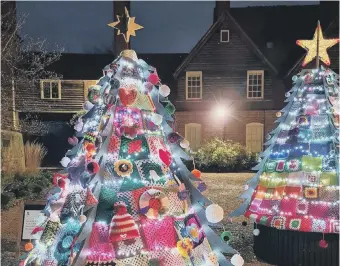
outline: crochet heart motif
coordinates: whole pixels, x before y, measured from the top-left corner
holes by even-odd
[[[136,100],[137,96],[137,92],[138,93],[136,89],[132,89],[120,88],[119,91],[119,96],[121,101],[124,106],[129,106],[133,104]]]
[[[170,152],[166,151],[167,150],[160,149],[159,152],[159,157],[165,165],[169,166],[171,164],[171,160],[172,160]]]

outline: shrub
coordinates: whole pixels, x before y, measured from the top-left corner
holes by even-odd
[[[243,171],[248,171],[257,164],[257,154],[249,152],[244,146],[239,143],[229,140],[224,141],[223,139],[215,138],[205,142],[203,145],[194,156],[196,165],[201,171],[208,172],[220,172]]]
[[[31,174],[37,174],[39,173],[41,164],[43,159],[46,155],[47,154],[47,150],[42,144],[35,142],[37,141],[31,142],[27,141],[24,147],[25,151],[25,155],[26,173]]]
[[[1,188],[1,207],[4,209],[11,207],[14,202],[21,199],[26,200],[34,200],[41,199],[45,194],[52,186],[52,173],[47,171],[42,171],[36,174],[29,173],[12,175],[13,176],[5,176],[2,181]]]

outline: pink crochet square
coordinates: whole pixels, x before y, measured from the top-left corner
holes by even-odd
[[[143,127],[141,111],[137,108],[127,107],[125,107],[117,106],[115,112],[114,129],[116,133],[116,135],[121,136],[122,134],[121,128],[126,127],[135,127],[137,130],[137,134],[142,134],[143,132]]]
[[[146,218],[141,219],[142,229],[142,233],[144,236],[145,243],[148,250],[156,251],[157,250],[163,249],[167,247],[172,248],[176,246],[176,233],[174,227],[174,221],[172,217],[168,216],[161,220],[155,219],[157,220],[145,219]]]
[[[271,209],[271,200],[263,199],[265,200],[262,200],[261,204],[258,211],[256,212],[259,214],[265,214],[267,215],[272,213],[270,213]]]
[[[322,204],[318,204],[312,203],[313,204],[309,204],[308,215],[315,217],[317,217],[326,218],[329,208],[327,205]]]
[[[89,254],[87,258],[90,261],[107,261],[111,260],[115,258],[115,255],[112,244],[110,243],[105,243],[99,244],[99,243],[94,247],[96,248],[91,248]]]
[[[286,213],[291,213],[291,215],[295,216],[296,214],[296,210],[297,200],[295,199],[291,199],[285,199],[281,200],[280,207],[280,211]]]
[[[94,248],[100,243],[107,243],[109,242],[108,238],[109,232],[109,225],[104,223],[99,222],[95,222],[94,224],[93,222],[92,230],[89,243],[90,248]]]

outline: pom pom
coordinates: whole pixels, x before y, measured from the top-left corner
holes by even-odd
[[[87,169],[89,173],[94,174],[95,174],[99,171],[99,167],[100,168],[98,163],[95,161],[90,162],[87,166]]]
[[[228,243],[229,242],[232,240],[232,236],[231,232],[227,231],[224,231],[221,235],[221,239],[226,242]]]
[[[26,243],[24,247],[25,248],[25,252],[26,250],[27,252],[32,250],[34,247],[34,246],[31,242],[27,242],[29,243]]]
[[[284,94],[286,95],[284,96],[289,97],[290,96],[290,92],[288,92]]]
[[[243,221],[242,224],[243,226],[247,226],[247,222],[245,221]]]
[[[224,213],[223,208],[216,204],[211,204],[206,208],[205,212],[207,220],[211,223],[217,223],[223,220]]]
[[[71,160],[71,159],[65,156],[65,157],[62,158],[60,162],[63,167],[67,167]]]
[[[244,264],[244,259],[238,254],[234,254],[236,255],[233,255],[230,261],[232,265],[237,266],[243,266]]]
[[[157,74],[155,73],[151,73],[148,78],[148,81],[154,85],[157,85],[159,81],[159,78]]]
[[[162,123],[163,117],[161,115],[154,113],[153,113],[151,117],[151,121],[156,125],[160,125]]]
[[[68,138],[68,143],[73,146],[76,146],[78,143],[78,138],[75,136],[71,137]]]
[[[79,217],[79,221],[82,225],[85,221],[86,223],[87,217],[84,215],[80,215]]]
[[[163,96],[163,97],[167,97],[170,93],[170,88],[166,85],[161,85],[161,87],[159,89],[159,94]]]
[[[183,139],[178,133],[174,132],[170,133],[167,137],[168,141],[173,144],[178,142],[179,140]]]
[[[319,242],[319,246],[320,248],[324,248],[324,249],[328,247],[328,244],[326,240],[320,240]]]
[[[92,109],[94,105],[94,103],[93,105],[90,101],[86,101],[83,106],[84,109],[88,111]]]
[[[200,182],[197,188],[200,192],[204,192],[207,188],[207,186],[204,182]]]
[[[282,116],[282,113],[281,112],[277,112],[276,114],[276,118],[277,116],[278,118]]]
[[[201,172],[197,169],[192,170],[191,172],[196,178],[200,179],[201,177]]]
[[[255,229],[254,228],[253,233],[254,236],[258,236],[260,234],[260,230],[259,229]]]
[[[185,149],[188,148],[189,148],[190,143],[188,143],[190,142],[185,139],[184,139],[180,142],[180,146]]]
[[[153,84],[150,82],[144,82],[143,85],[144,88],[146,93],[150,93],[151,92],[153,88]]]

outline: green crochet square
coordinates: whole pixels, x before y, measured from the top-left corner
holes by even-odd
[[[305,171],[309,172],[312,171],[321,171],[322,169],[322,157],[315,157],[307,156],[303,156],[302,159],[302,170]]]
[[[125,138],[127,137],[122,136],[121,141],[120,151],[119,154],[119,158],[122,159],[137,160],[144,159],[148,158],[148,157],[150,153],[147,141],[145,136],[141,135],[140,135],[133,139]]]
[[[169,101],[168,103],[167,101],[167,103],[164,109],[166,110],[164,111],[170,115],[174,114],[176,110],[175,106]]]

